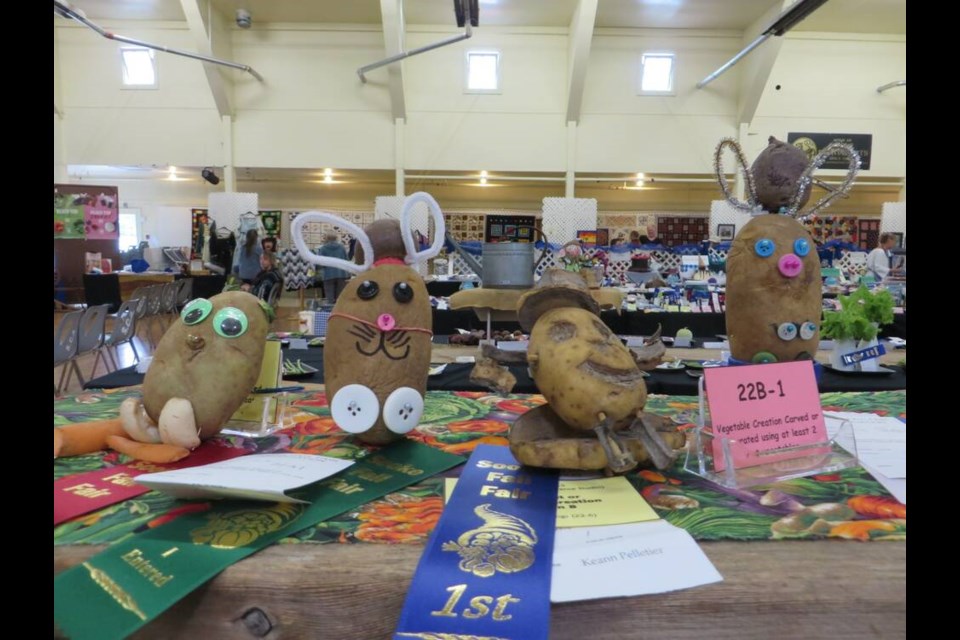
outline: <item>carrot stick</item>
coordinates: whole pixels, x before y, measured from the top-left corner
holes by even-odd
[[[55,429],[55,457],[69,457],[98,451],[106,448],[106,439],[112,435],[124,435],[124,431],[120,419],[116,419],[70,424]]]
[[[189,455],[190,451],[186,448],[165,444],[142,443],[131,440],[124,436],[116,435],[111,435],[106,438],[107,444],[113,449],[124,454],[144,461],[156,463],[168,463],[177,461]]]

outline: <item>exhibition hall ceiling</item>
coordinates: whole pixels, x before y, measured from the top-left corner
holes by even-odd
[[[782,0],[599,0],[596,22],[598,28],[658,28],[742,30]],[[380,0],[212,0],[214,7],[230,17],[240,8],[250,11],[254,27],[272,23],[323,23],[380,24]],[[796,28],[801,31],[824,31],[864,33],[906,34],[906,0],[830,0]],[[480,0],[480,26],[551,27],[569,27],[578,0]],[[181,21],[185,20],[180,1],[174,0],[76,0],[73,4],[94,20],[140,20]],[[452,0],[404,0],[404,18],[407,25],[455,25]]]

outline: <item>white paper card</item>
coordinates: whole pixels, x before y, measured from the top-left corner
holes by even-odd
[[[668,592],[723,581],[722,577],[688,532],[662,520],[614,526],[558,529],[555,536],[551,590],[551,602],[565,602]]]
[[[712,349],[729,350],[729,342],[704,342],[703,348],[708,349]]]
[[[527,351],[529,342],[525,340],[517,340],[515,341],[500,341],[496,342],[496,347],[503,351]]]
[[[306,503],[286,495],[288,491],[308,485],[333,475],[354,464],[352,460],[344,460],[320,455],[298,454],[253,454],[211,464],[172,471],[140,475],[135,478],[137,482],[152,489],[161,491],[182,499],[204,499],[233,498]]]
[[[309,344],[307,340],[303,338],[291,338],[289,342],[289,349],[308,349]]]
[[[825,424],[830,438],[834,437],[840,428],[842,418],[850,420],[854,425],[859,461],[864,468],[902,504],[906,504],[906,483],[905,474],[906,458],[905,425],[894,418],[886,418],[873,414],[863,414],[852,412],[825,412]],[[892,420],[900,424],[898,430],[903,432],[902,453],[890,464],[884,464],[883,467],[895,473],[902,467],[903,478],[890,477],[878,466],[872,464],[878,453],[874,449],[876,445],[874,434],[870,433],[871,423],[877,420],[885,421]],[[842,437],[837,439],[837,443],[852,453],[852,446]],[[879,452],[880,459],[890,458],[890,450],[885,453]],[[880,449],[889,448],[890,444],[880,442]],[[894,429],[892,423],[887,423],[890,430]],[[900,433],[895,431],[898,441]],[[863,432],[863,440],[861,443],[861,432]],[[866,451],[867,457],[863,458]]]
[[[863,462],[872,466],[889,478],[906,478],[906,425],[895,418],[868,413],[844,412],[826,412],[828,435],[832,429],[839,429],[840,421],[844,419],[848,420],[853,424],[858,458]],[[848,447],[842,442],[838,442],[841,446]],[[831,426],[831,422],[837,423]]]

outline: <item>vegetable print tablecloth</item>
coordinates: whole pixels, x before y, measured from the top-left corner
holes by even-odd
[[[856,540],[903,540],[906,536],[906,507],[895,500],[862,468],[776,483],[760,490],[742,491],[722,489],[681,470],[682,457],[674,468],[664,473],[648,470],[633,471],[627,477],[661,516],[701,540],[745,540],[838,538]],[[435,477],[287,538],[282,543],[424,542],[443,509],[443,479]],[[545,402],[541,395],[498,396],[477,392],[428,392],[421,426],[408,436],[449,452],[468,455],[478,443],[505,444],[508,426],[522,413]],[[285,420],[294,425],[266,438],[221,437],[226,444],[261,452],[293,451],[356,459],[373,450],[335,427],[323,392],[297,394]],[[162,524],[182,513],[205,509],[206,503],[178,501],[154,491],[135,498],[76,518],[54,528],[54,545],[110,543],[126,535]],[[100,392],[89,392],[54,402],[54,425],[115,417],[123,398],[141,394],[139,387]],[[820,396],[825,410],[868,411],[905,419],[905,391],[866,393],[833,393]],[[124,463],[128,458],[113,451],[54,461],[54,479]],[[696,397],[650,396],[646,410],[666,416],[692,416],[696,408]]]

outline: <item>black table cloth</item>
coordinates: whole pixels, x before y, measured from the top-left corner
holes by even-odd
[[[825,368],[818,385],[820,392],[882,391],[906,389],[906,373],[904,368],[890,365],[885,367],[895,371],[891,374],[841,374]],[[668,372],[654,370],[646,380],[648,393],[697,396],[698,380],[687,374],[685,370]],[[473,363],[448,363],[442,374],[428,377],[427,390],[487,391],[485,387],[474,384],[469,379]],[[283,351],[284,359],[297,360],[319,370],[310,376],[303,376],[285,383],[291,385],[301,382],[322,384],[324,380],[323,349],[318,347]],[[144,375],[136,372],[135,367],[128,367],[90,381],[83,385],[85,389],[112,388],[142,384]],[[539,393],[528,373],[525,365],[510,366],[510,370],[517,379],[515,393]]]

